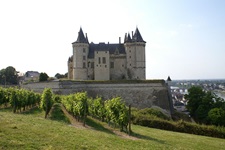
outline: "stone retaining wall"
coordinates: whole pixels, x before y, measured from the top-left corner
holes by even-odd
[[[50,82],[46,82],[34,83],[23,85],[21,86],[24,88],[32,90],[36,92],[42,92],[44,88],[48,87],[52,89],[54,93],[67,95],[68,94],[84,91],[87,91],[88,95],[92,97],[100,96],[104,98],[106,100],[118,96],[122,97],[125,101],[127,105],[131,104],[133,106],[131,107],[144,108],[155,106],[157,106],[165,110],[170,113],[172,113],[173,109],[170,97],[168,91],[167,85],[164,81],[149,83],[151,82],[135,83],[130,82],[132,83],[127,82],[121,83],[99,82],[91,82],[59,81],[54,81]]]

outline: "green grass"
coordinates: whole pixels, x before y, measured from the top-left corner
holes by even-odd
[[[50,119],[53,120],[64,122],[69,124],[71,122],[69,120],[65,115],[61,109],[61,107],[60,103],[55,103],[57,104],[54,104],[51,112],[50,113]]]
[[[117,135],[110,129],[106,127],[105,123],[102,123],[90,118],[87,119],[87,125],[92,127],[74,127],[68,124],[67,120],[58,107],[57,106],[53,109],[52,113],[48,119],[44,119],[44,112],[38,108],[35,108],[28,112],[17,114],[13,114],[10,109],[0,109],[0,149],[71,149],[110,149],[155,149],[205,149],[224,149],[225,141],[224,139],[214,138],[181,133],[167,131],[132,125],[133,135],[133,139],[122,137]],[[53,117],[55,112],[62,117]]]

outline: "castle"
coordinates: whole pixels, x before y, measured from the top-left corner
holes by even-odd
[[[85,36],[81,27],[78,33],[78,37],[76,41],[72,43],[73,49],[73,54],[68,60],[68,79],[79,80],[119,80],[123,79],[132,80],[136,79],[137,80],[146,80],[145,69],[145,46],[146,42],[143,39],[137,27],[135,31],[132,35],[125,33],[124,43],[121,43],[121,38],[119,38],[119,43],[114,44],[108,43],[104,43],[94,44],[93,42],[89,43],[87,33]]]

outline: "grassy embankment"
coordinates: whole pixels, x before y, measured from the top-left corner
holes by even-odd
[[[55,105],[55,109],[51,113],[51,115],[48,119],[44,119],[44,112],[37,108],[22,114],[13,114],[11,109],[0,109],[0,149],[93,149],[163,149],[224,149],[225,141],[224,139],[214,138],[181,133],[167,131],[132,125],[133,135],[129,136],[124,133],[118,134],[117,130],[111,129],[104,123],[99,122],[90,118],[87,121],[87,127],[83,127],[75,122],[70,125],[71,118],[67,118],[64,114],[59,105]]]

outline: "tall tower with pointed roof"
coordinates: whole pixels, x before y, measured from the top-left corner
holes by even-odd
[[[87,76],[88,72],[87,67],[89,49],[89,45],[87,37],[87,34],[85,38],[82,28],[81,27],[79,33],[78,31],[78,36],[76,41],[72,43],[73,47],[73,79],[80,80],[87,80]]]
[[[135,33],[131,35],[128,33],[125,34],[124,43],[122,43],[119,37],[119,43],[104,43],[94,44],[93,42],[89,43],[88,41],[87,34],[85,36],[81,27],[79,33],[78,31],[78,36],[76,41],[72,43],[73,47],[73,54],[68,60],[68,78],[76,80],[118,80],[125,79],[129,80],[134,79],[145,80],[145,42],[142,37],[137,27]]]
[[[127,68],[127,78],[130,79],[139,79],[143,80],[146,79],[145,72],[145,43],[146,43],[143,39],[137,27],[133,36],[133,32],[132,34],[132,39],[129,33],[124,35],[126,36],[125,37],[124,44],[126,52]]]

